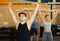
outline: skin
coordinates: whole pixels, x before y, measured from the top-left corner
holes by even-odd
[[[51,20],[49,16],[48,15],[45,19],[45,22],[43,23],[51,23]],[[51,32],[51,29],[49,28],[44,28],[44,32]]]
[[[47,17],[46,16],[44,20],[41,16],[41,12],[40,10],[39,17],[43,23],[43,24],[47,23],[51,23],[52,25],[52,22],[56,19],[57,13],[58,12],[54,12],[54,17],[51,19],[49,15]],[[44,32],[51,32],[51,28],[44,28]]]
[[[31,4],[36,4],[36,8],[34,12],[34,13],[30,19],[26,22],[27,16],[26,16],[23,14],[21,14],[19,18],[20,18],[20,21],[17,20],[16,16],[15,16],[13,11],[11,7],[11,3],[9,3],[8,8],[9,6],[9,10],[13,20],[16,25],[16,29],[18,29],[18,24],[21,23],[22,24],[27,23],[28,29],[30,31],[32,23],[33,23],[34,19],[36,16],[39,6],[39,4],[37,3],[33,3]]]
[[[34,37],[34,35],[32,35],[31,36],[30,41],[33,41]],[[38,41],[38,35],[35,35],[36,36],[36,41]],[[35,16],[34,22],[35,21],[37,21],[38,22]],[[31,17],[28,13],[29,19],[31,18]]]

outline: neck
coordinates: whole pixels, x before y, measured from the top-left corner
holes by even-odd
[[[27,22],[25,21],[21,21],[21,24],[25,24]]]

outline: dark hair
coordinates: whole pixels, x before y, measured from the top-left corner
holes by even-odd
[[[45,18],[48,16],[50,15],[45,15]]]
[[[19,18],[21,14],[25,15],[26,17],[26,13],[22,12],[18,14]]]

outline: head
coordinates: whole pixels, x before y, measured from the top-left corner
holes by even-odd
[[[20,19],[20,21],[26,21],[27,17],[26,13],[22,12],[18,14],[18,15]]]
[[[45,18],[46,20],[50,20],[50,16],[49,15],[45,15]]]

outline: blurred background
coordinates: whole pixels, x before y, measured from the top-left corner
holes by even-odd
[[[18,20],[19,20],[18,13],[22,12],[22,11],[25,12],[27,15],[29,20],[29,16],[28,15],[32,16],[33,13],[36,6],[36,5],[33,4],[25,4],[25,3],[22,3],[22,1],[24,2],[26,2],[26,1],[30,1],[30,2],[32,1],[32,2],[38,2],[38,3],[41,3],[40,9],[39,10],[42,9],[41,13],[42,13],[42,16],[44,20],[44,16],[47,14],[52,18],[52,17],[54,17],[53,14],[54,11],[51,12],[50,10],[55,10],[57,12],[58,15],[57,15],[57,18],[54,20],[54,22],[52,23],[52,32],[53,32],[54,39],[55,41],[59,41],[60,40],[60,4],[55,4],[55,5],[53,5],[51,4],[51,5],[47,5],[43,3],[49,3],[49,2],[53,2],[54,3],[54,2],[60,2],[60,0],[0,0],[0,39],[1,41],[5,41],[3,39],[5,39],[6,41],[15,41],[15,36],[16,36],[16,26],[13,21],[8,8],[8,3],[14,3],[12,4],[12,9],[13,9],[13,11],[15,14]],[[38,19],[38,14],[37,15],[36,17],[38,21],[38,35],[39,37],[38,38],[39,38],[39,40],[41,39],[42,36],[42,33],[43,33],[43,25],[42,22]],[[10,40],[7,40],[7,39],[10,39]],[[40,12],[38,11],[38,13]],[[44,11],[44,10],[46,10]],[[28,2],[29,3],[29,2]],[[2,40],[1,39],[2,39]]]

